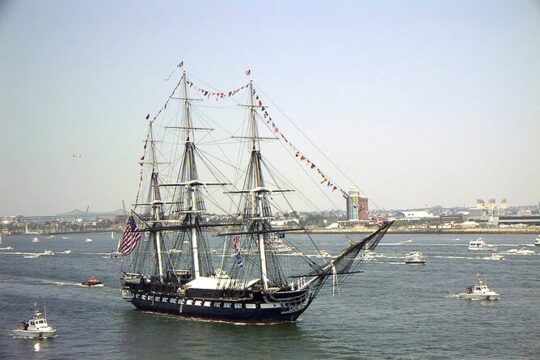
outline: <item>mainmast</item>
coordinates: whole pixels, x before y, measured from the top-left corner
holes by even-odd
[[[183,175],[188,177],[182,180],[187,181],[187,208],[191,231],[191,238],[192,254],[194,277],[196,278],[200,277],[200,264],[197,234],[197,215],[198,211],[196,197],[196,189],[197,183],[193,183],[197,180],[197,173],[195,165],[194,150],[195,150],[194,139],[194,130],[193,132],[190,110],[190,104],[188,95],[187,80],[187,76],[184,69],[183,76],[184,98],[184,132],[185,142],[184,165],[187,166]]]
[[[252,179],[251,203],[252,209],[251,213],[256,222],[256,228],[252,230],[256,231],[260,257],[261,277],[263,281],[264,290],[268,290],[268,275],[265,244],[263,230],[263,223],[264,219],[263,208],[263,198],[265,197],[264,186],[264,181],[261,166],[260,141],[258,134],[258,129],[256,117],[255,107],[253,99],[253,83],[250,79],[249,89],[250,99],[250,104],[251,136],[252,140],[251,161]]]

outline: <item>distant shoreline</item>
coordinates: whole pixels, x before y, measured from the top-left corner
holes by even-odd
[[[513,228],[471,229],[412,229],[408,230],[404,229],[389,229],[388,234],[471,234],[511,234],[534,235],[540,235],[540,226],[520,229]],[[377,228],[364,228],[360,229],[308,229],[305,231],[309,234],[364,234],[369,234],[375,231]],[[90,230],[67,232],[56,232],[35,234],[17,233],[10,234],[10,235],[45,236],[58,235],[81,234],[112,233],[122,234],[121,230]],[[299,233],[299,231],[294,231],[293,233]]]
[[[517,229],[502,229],[498,228],[490,229],[412,229],[408,230],[404,229],[400,229],[394,230],[390,228],[387,233],[390,234],[531,234],[533,235],[540,234],[540,227],[533,227],[535,228]],[[372,233],[376,229],[362,229],[340,230],[314,229],[310,229],[306,232],[314,234],[361,234]]]

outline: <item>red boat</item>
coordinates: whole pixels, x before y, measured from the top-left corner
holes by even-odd
[[[102,285],[102,282],[98,279],[95,277],[89,277],[86,281],[82,282],[82,286],[83,285],[89,286]]]

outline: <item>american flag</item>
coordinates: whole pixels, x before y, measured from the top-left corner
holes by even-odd
[[[129,255],[135,248],[138,242],[141,238],[141,233],[140,233],[134,218],[133,216],[129,216],[127,221],[122,240],[119,246],[118,251],[124,256]]]

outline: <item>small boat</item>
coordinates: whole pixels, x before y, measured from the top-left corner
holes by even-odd
[[[363,255],[361,259],[365,261],[369,261],[374,260],[379,257],[384,257],[384,255],[376,252],[372,250],[365,250]]]
[[[25,254],[23,257],[27,259],[32,259],[40,257],[43,254],[39,253],[27,253],[29,254]]]
[[[532,250],[522,247],[519,249],[512,249],[508,250],[508,254],[509,253],[517,255],[536,255],[535,250]]]
[[[476,300],[497,300],[500,298],[500,294],[488,288],[485,279],[483,282],[479,277],[478,283],[473,286],[466,288],[465,292],[458,295],[459,299]]]
[[[85,243],[89,243],[93,242],[93,240],[89,238],[88,237],[85,241]]]
[[[36,305],[35,305],[34,313],[34,317],[30,320],[21,322],[19,329],[13,330],[14,335],[29,338],[33,338],[44,339],[53,337],[56,331],[47,321],[46,316],[41,313]]]
[[[486,257],[485,259],[492,260],[502,260],[504,259],[503,255],[498,254],[496,253],[492,253],[490,257]]]
[[[56,254],[53,251],[49,250],[45,250],[39,255],[52,256]]]
[[[103,286],[102,282],[98,279],[96,277],[90,276],[86,281],[82,282],[82,285],[85,285],[89,287],[94,286],[100,285]]]
[[[119,237],[116,248],[116,250],[112,251],[110,254],[110,258],[119,258],[122,254],[119,250],[121,244],[122,238],[123,237]],[[114,232],[111,232],[111,239],[114,239]]]
[[[539,234],[535,240],[534,245],[536,246],[540,246],[540,236]]]
[[[71,254],[71,250],[69,249],[66,250],[59,253],[63,254]]]
[[[486,248],[486,243],[481,236],[479,238],[475,240],[471,240],[469,243],[468,249],[471,250],[475,251],[476,250],[484,250],[485,246]]]
[[[405,262],[405,264],[417,265],[421,265],[425,264],[425,260],[422,252],[418,251],[414,251],[409,253]]]
[[[39,243],[39,241],[40,243],[39,238],[35,237],[32,239],[32,243]]]
[[[292,247],[286,244],[284,240],[278,236],[273,236],[269,242],[269,246],[277,253],[289,253],[293,251]],[[324,254],[325,251],[327,255],[322,255],[325,256],[331,256],[324,250],[320,251]]]
[[[10,246],[6,246],[8,247],[4,247],[0,248],[0,250],[6,250],[7,251],[12,250],[14,249]]]
[[[332,257],[332,256],[328,251],[324,250],[320,250],[319,252],[319,256],[322,257]]]

